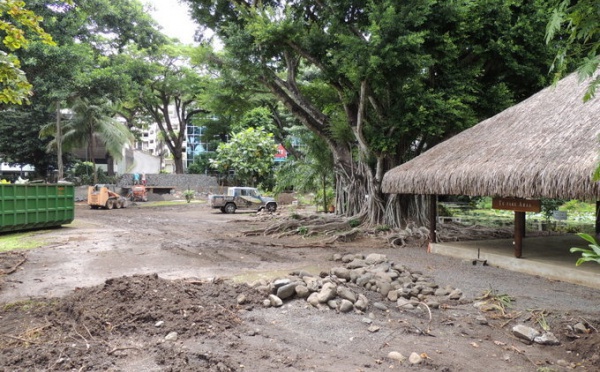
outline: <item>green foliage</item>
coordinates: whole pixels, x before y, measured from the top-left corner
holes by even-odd
[[[581,0],[574,2],[567,0],[554,0],[555,7],[546,27],[546,42],[550,43],[555,39],[559,40],[558,45],[558,51],[551,69],[555,71],[555,80],[559,79],[569,68],[569,61],[570,55],[581,56],[578,65],[578,71],[580,79],[591,78],[588,89],[583,98],[585,102],[594,97],[596,90],[600,84],[600,75],[594,76],[600,65],[600,13],[597,0]]]
[[[326,172],[337,175],[335,189],[349,202],[339,206],[340,213],[350,215],[364,211],[365,193],[373,194],[382,203],[370,203],[367,208],[384,209],[387,197],[378,190],[379,181],[373,177],[411,158],[442,140],[528,96],[546,85],[546,72],[553,53],[543,43],[543,25],[547,20],[545,1],[501,0],[456,2],[427,0],[351,2],[330,1],[258,2],[253,7],[233,6],[226,0],[187,0],[198,23],[215,31],[224,44],[223,52],[213,55],[220,69],[255,88],[259,84],[271,93],[312,133],[319,138],[337,161]],[[298,162],[281,169],[292,174],[308,174],[316,163],[299,155]],[[369,211],[369,219],[390,216],[384,211]],[[278,188],[290,179],[282,171],[278,177]],[[303,172],[292,170],[293,166],[305,168]]]
[[[208,173],[211,168],[211,157],[213,157],[216,155],[214,153],[204,152],[194,157],[194,162],[187,167],[187,174],[204,174]]]
[[[560,199],[550,199],[542,198],[541,201],[541,207],[542,213],[547,221],[549,221],[552,216],[554,212],[558,210],[560,206],[561,206],[567,201]]]
[[[361,221],[360,219],[350,219],[348,222],[349,226],[353,228],[360,226],[362,222]]]
[[[572,247],[570,249],[570,253],[581,252],[581,257],[576,261],[576,266],[579,266],[585,262],[595,262],[600,264],[600,246],[596,239],[592,236],[588,234],[584,233],[578,233],[577,235],[585,240],[591,244],[588,245],[589,249],[585,248]]]
[[[66,175],[66,179],[76,185],[93,185],[97,183],[101,184],[114,183],[114,182],[101,168],[97,168],[95,172],[94,171],[95,167],[94,163],[86,161],[82,162],[77,161],[67,170]]]
[[[49,45],[54,45],[51,35],[45,32],[40,25],[43,19],[32,11],[25,8],[25,2],[18,0],[3,0],[0,4],[0,37],[3,33],[2,43],[9,51],[13,52],[21,48],[25,48],[29,45],[30,41],[26,36],[26,32],[30,33],[36,36],[43,42]],[[18,104],[19,105],[27,101],[31,93],[32,86],[21,69],[20,61],[14,54],[10,54],[0,50],[0,103]]]
[[[195,197],[195,191],[193,190],[188,189],[184,191],[183,194],[185,198],[187,203],[190,203]]]
[[[252,127],[237,133],[233,133],[229,142],[220,144],[217,150],[215,159],[210,159],[211,165],[214,169],[226,174],[230,171],[235,171],[235,178],[239,184],[253,186],[265,180],[271,176],[274,163],[274,156],[277,150],[277,146],[273,139],[273,134],[265,131],[263,127],[253,128]]]

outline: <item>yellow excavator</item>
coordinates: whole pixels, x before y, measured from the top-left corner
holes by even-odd
[[[93,209],[97,209],[101,208],[106,209],[112,209],[125,208],[127,205],[127,199],[119,194],[115,191],[114,185],[98,184],[97,185],[88,187],[88,195],[87,202],[89,206]]]

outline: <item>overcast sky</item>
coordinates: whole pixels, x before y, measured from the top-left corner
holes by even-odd
[[[182,5],[178,0],[144,0],[142,1],[155,7],[155,11],[151,12],[151,16],[163,27],[162,32],[171,37],[176,37],[183,43],[188,44],[192,44],[196,26],[189,17],[187,10],[187,5]]]

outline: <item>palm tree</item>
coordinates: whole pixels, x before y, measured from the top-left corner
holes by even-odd
[[[123,147],[134,140],[134,136],[125,125],[114,118],[115,108],[113,103],[104,97],[93,102],[87,98],[78,97],[71,108],[73,115],[72,119],[65,121],[62,130],[61,142],[66,151],[78,148],[86,148],[86,154],[87,160],[91,161],[96,171],[95,152],[98,145],[103,145],[110,156],[116,160],[121,160]],[[41,135],[56,134],[56,126],[48,125],[41,130]],[[47,146],[51,148],[56,147],[56,138]],[[94,183],[97,183],[97,173],[94,171]]]

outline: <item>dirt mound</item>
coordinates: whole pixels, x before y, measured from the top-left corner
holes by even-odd
[[[78,370],[108,370],[121,368],[119,362],[126,354],[137,353],[154,359],[148,366],[168,366],[174,370],[231,370],[228,361],[215,356],[203,355],[182,355],[175,342],[164,341],[166,336],[180,340],[192,338],[197,339],[214,337],[241,325],[241,321],[237,314],[238,310],[251,308],[263,298],[247,286],[221,282],[171,281],[161,279],[156,275],[115,278],[107,280],[103,285],[78,290],[64,298],[22,302],[7,306],[0,313],[2,320],[1,333],[5,336],[0,345],[0,354],[4,367],[13,370],[64,370],[74,368]],[[242,308],[235,299],[241,293],[245,294],[246,300]]]

